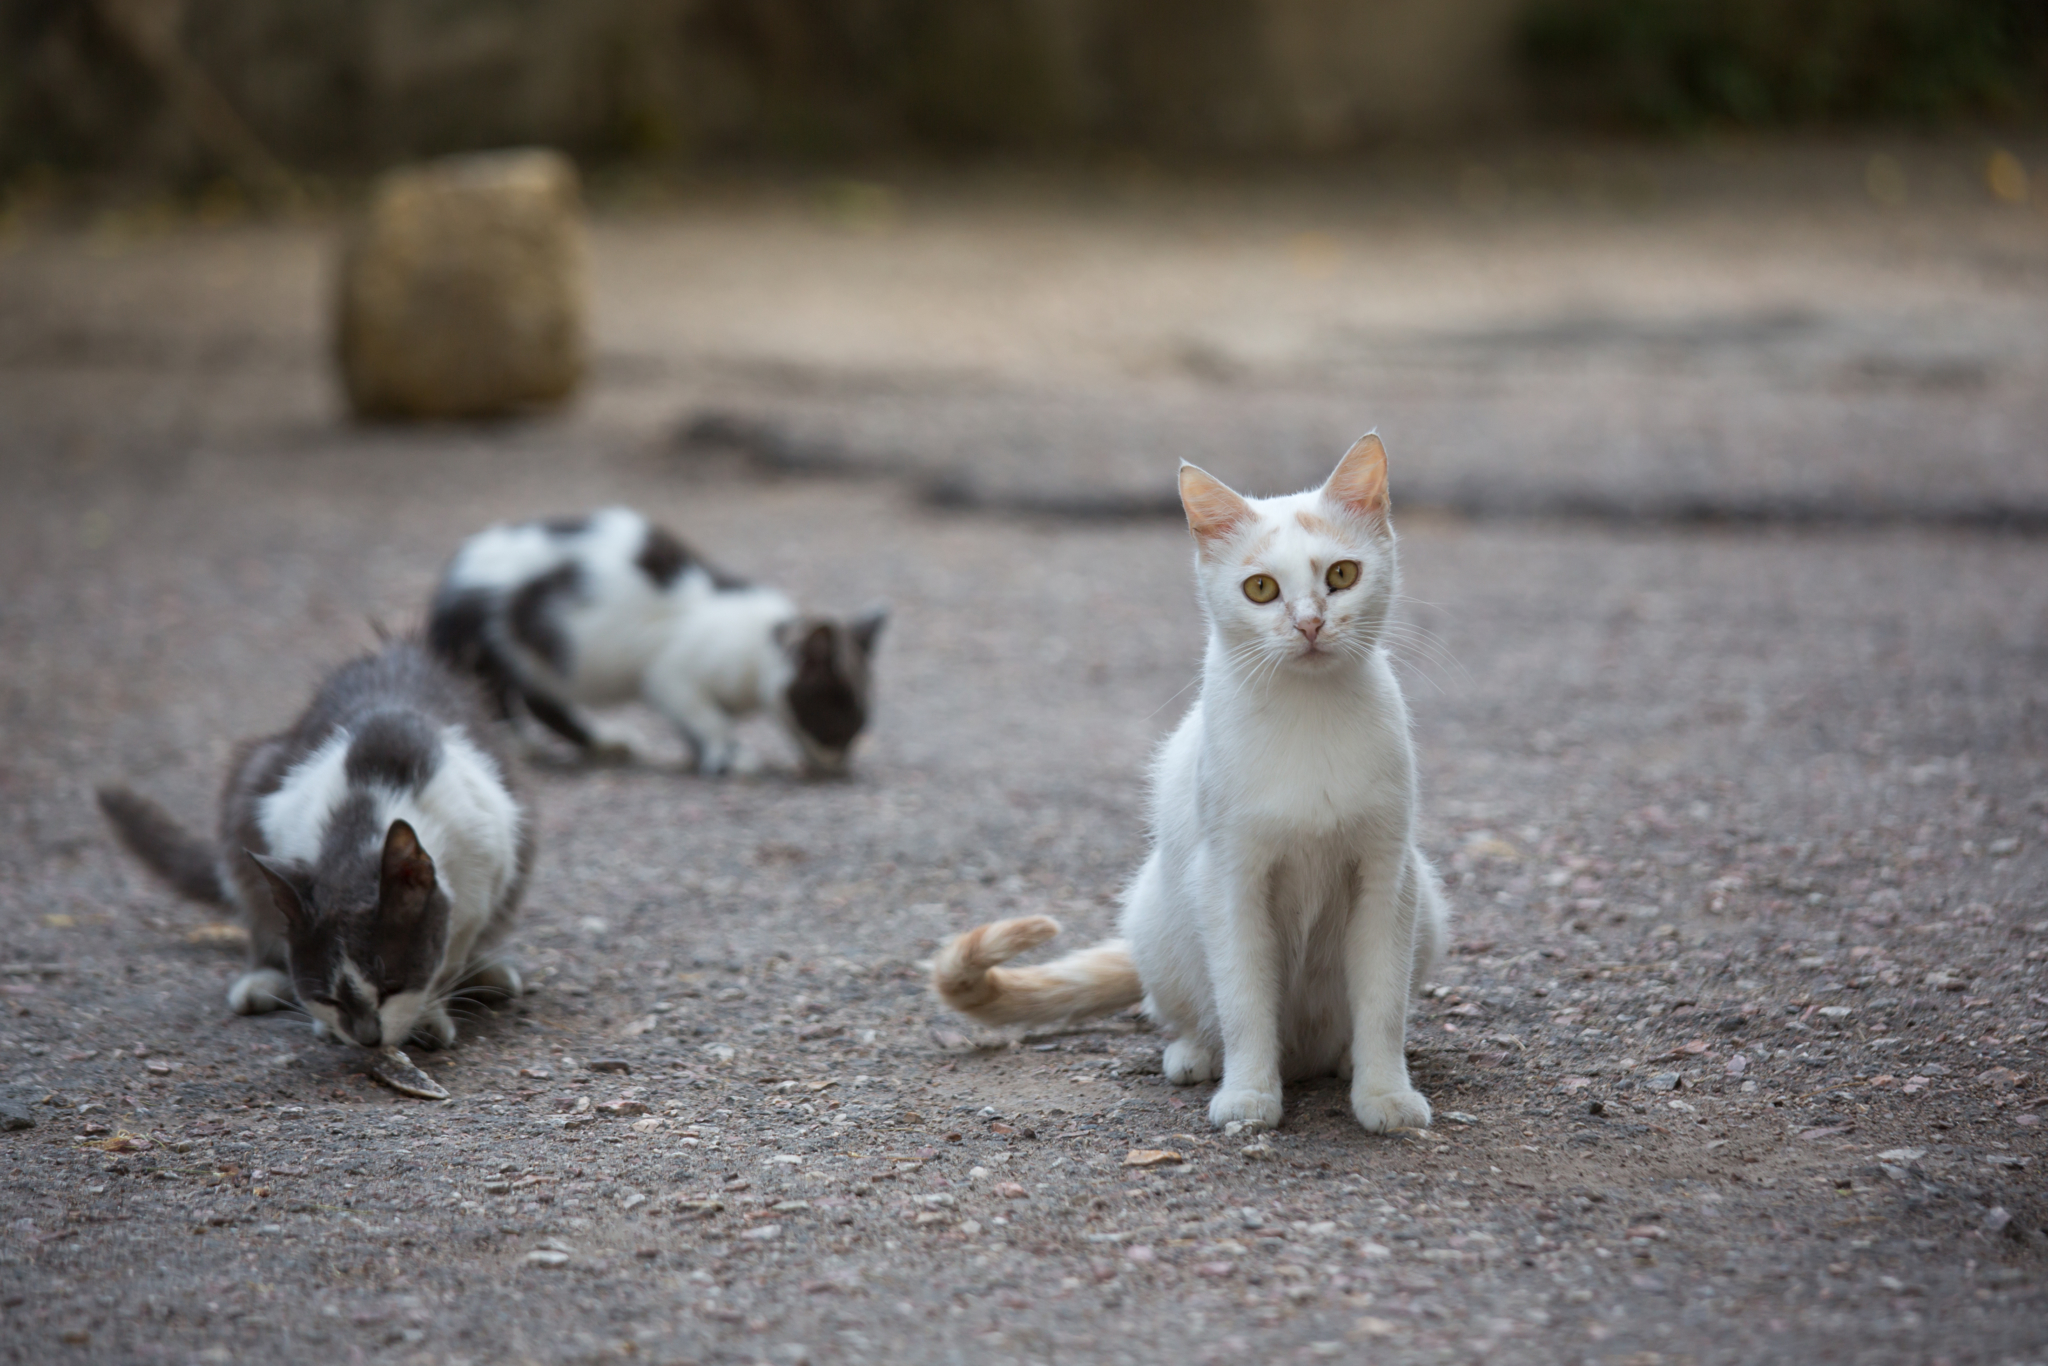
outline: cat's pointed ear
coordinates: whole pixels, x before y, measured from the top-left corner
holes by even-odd
[[[268,858],[251,850],[244,851],[263,876],[275,907],[293,933],[303,932],[310,926],[311,914],[305,893],[300,889],[304,871],[287,861]]]
[[[1252,517],[1252,511],[1245,499],[1198,466],[1183,461],[1179,471],[1179,490],[1191,531],[1205,550],[1213,543],[1228,535]]]
[[[820,621],[806,631],[798,648],[797,654],[801,666],[808,669],[829,669],[834,662],[835,652],[832,625]]]
[[[863,611],[848,624],[852,640],[863,656],[871,655],[875,642],[888,618],[887,606],[878,604]]]
[[[1386,451],[1375,431],[1361,437],[1342,458],[1323,486],[1324,498],[1357,517],[1384,522],[1390,510]]]
[[[422,847],[412,826],[401,818],[393,821],[387,832],[381,863],[379,905],[382,912],[412,917],[424,909],[436,886],[436,870],[432,859]]]

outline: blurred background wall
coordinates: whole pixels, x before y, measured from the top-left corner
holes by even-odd
[[[5,0],[0,17],[0,174],[32,167],[203,177],[259,147],[295,168],[348,172],[428,153],[528,142],[558,144],[588,158],[833,158],[903,152],[956,155],[1133,149],[1167,155],[1309,154],[1350,149],[1393,137],[1438,136],[1533,122],[1632,129],[1889,120],[2038,120],[2048,101],[2048,5],[2039,0]]]

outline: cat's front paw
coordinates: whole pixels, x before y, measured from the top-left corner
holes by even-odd
[[[291,984],[282,972],[270,967],[247,972],[231,986],[227,999],[231,1010],[242,1015],[266,1013],[292,1005],[295,998]]]
[[[452,1046],[457,1036],[456,1026],[444,1006],[436,1005],[421,1015],[413,1029],[409,1042],[430,1050]]]
[[[1217,1092],[1209,1105],[1209,1115],[1213,1125],[1220,1129],[1234,1122],[1242,1125],[1245,1130],[1263,1130],[1277,1127],[1283,1113],[1280,1093],[1225,1086]]]
[[[1354,1090],[1352,1097],[1352,1109],[1361,1126],[1370,1132],[1383,1133],[1401,1129],[1427,1128],[1431,1119],[1431,1106],[1421,1094],[1410,1087],[1398,1090],[1367,1093]]]
[[[1164,1074],[1169,1082],[1175,1085],[1188,1085],[1215,1080],[1220,1074],[1220,1065],[1216,1052],[1193,1039],[1181,1038],[1171,1041],[1165,1048],[1162,1064]]]

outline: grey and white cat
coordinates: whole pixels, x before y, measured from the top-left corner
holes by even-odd
[[[1200,697],[1162,748],[1153,775],[1152,850],[1125,894],[1119,937],[1034,968],[996,966],[1059,932],[1048,916],[994,922],[957,937],[934,958],[931,980],[946,1003],[990,1024],[1056,1022],[1139,1004],[1172,1031],[1162,1070],[1175,1085],[1221,1079],[1208,1111],[1217,1126],[1272,1127],[1282,1118],[1281,1080],[1332,1074],[1349,1077],[1353,1114],[1371,1132],[1428,1125],[1431,1107],[1410,1082],[1403,1048],[1408,1001],[1443,951],[1447,911],[1437,876],[1415,841],[1417,787],[1407,711],[1383,642],[1398,583],[1384,448],[1371,434],[1356,443],[1321,487],[1285,498],[1244,498],[1192,464],[1180,467],[1180,491],[1196,546],[1196,579],[1208,633]]]
[[[245,1015],[296,1005],[312,1017],[320,1035],[373,1047],[409,1041],[444,1047],[457,1037],[447,1002],[460,991],[518,995],[523,985],[515,968],[493,956],[514,918],[532,859],[531,825],[489,740],[491,724],[471,681],[457,676],[416,642],[398,641],[336,669],[288,731],[238,746],[221,802],[218,839],[210,849],[156,804],[120,786],[100,790],[99,803],[125,845],[176,890],[196,900],[238,909],[249,932],[249,967],[228,992],[230,1008]]]
[[[870,710],[870,658],[887,613],[878,607],[848,622],[802,613],[783,592],[726,575],[698,558],[678,538],[631,509],[609,508],[581,517],[494,526],[467,540],[445,571],[432,607],[428,641],[449,663],[482,677],[508,718],[517,708],[587,752],[616,751],[580,709],[641,700],[667,716],[690,747],[697,770],[714,774],[755,769],[759,762],[737,739],[736,722],[763,710],[781,722],[813,772],[841,773]]]

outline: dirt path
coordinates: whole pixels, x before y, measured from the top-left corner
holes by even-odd
[[[1748,226],[1739,252],[1681,254],[1685,223],[1493,224],[1508,275],[1568,275],[1639,251],[1696,269],[1616,271],[1604,317],[1700,319],[1744,279],[1746,317],[1797,306],[1825,318],[1781,367],[1722,341],[1461,343],[1414,371],[1367,367],[1401,421],[1298,364],[1207,380],[1124,363],[1187,330],[1090,272],[1151,242],[1147,279],[1224,272],[1215,332],[1244,346],[1282,315],[1351,316],[1323,295],[1273,303],[1310,207],[1226,214],[1213,239],[1058,209],[955,214],[897,253],[772,207],[608,221],[598,235],[600,383],[578,414],[518,427],[389,433],[336,426],[318,359],[319,239],[302,232],[181,233],[105,257],[89,240],[35,239],[0,257],[0,396],[9,496],[0,509],[0,1063],[1,1161],[0,1355],[9,1360],[772,1361],[2048,1361],[2048,540],[1911,525],[1808,531],[1412,516],[1401,525],[1412,621],[1431,633],[1406,668],[1427,785],[1426,843],[1451,881],[1458,947],[1413,1018],[1411,1061],[1442,1122],[1405,1139],[1359,1134],[1335,1082],[1294,1089],[1281,1132],[1225,1141],[1158,1072],[1159,1039],[1130,1022],[1018,1041],[936,1014],[914,964],[945,934],[992,915],[1049,909],[1078,941],[1109,929],[1114,891],[1141,851],[1145,757],[1178,713],[1199,644],[1181,530],[1162,518],[1070,520],[933,507],[933,473],[1100,492],[1165,481],[1189,433],[1286,434],[1230,475],[1278,486],[1335,457],[1345,428],[1377,420],[1419,484],[1520,473],[1537,489],[1584,477],[1563,437],[1596,401],[1633,423],[1638,489],[1683,486],[1685,414],[1774,386],[1741,420],[1813,456],[1780,487],[1923,492],[1947,465],[1909,457],[1913,435],[1972,414],[1948,453],[1984,487],[2038,484],[2039,262],[1990,309],[1967,268],[2012,234],[2012,220],[1962,212],[1844,232],[1826,285],[1804,280],[1800,215]],[[228,1016],[232,937],[146,883],[100,830],[90,787],[120,776],[201,819],[232,738],[283,722],[320,671],[415,614],[456,536],[488,521],[618,500],[660,515],[713,557],[833,608],[890,601],[878,722],[847,784],[531,766],[543,848],[517,950],[539,987],[427,1065],[456,1096],[446,1106],[399,1100],[294,1022]],[[1044,240],[1037,286],[1078,303],[1015,356],[976,365],[900,320],[904,348],[865,368],[858,327],[827,347],[815,318],[892,299],[943,338],[961,298],[996,309],[1023,240]],[[1954,385],[1881,386],[1894,423],[1835,382],[1891,309],[1984,368]],[[800,478],[673,437],[713,409],[856,452],[851,466]],[[1458,326],[1491,337],[1580,311],[1531,285],[1475,293]],[[1449,249],[1414,256],[1405,316],[1467,288]],[[1341,260],[1379,260],[1429,227],[1363,216]],[[1912,231],[1955,246],[1900,266],[1888,243]],[[718,310],[685,288],[716,264]],[[1747,489],[1778,476],[1729,455]]]

